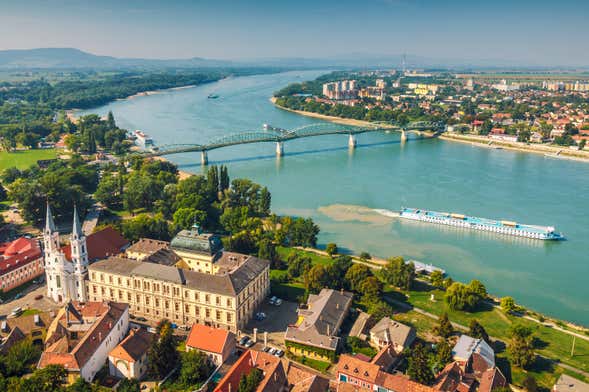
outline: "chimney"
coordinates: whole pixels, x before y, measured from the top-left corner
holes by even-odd
[[[98,334],[99,338],[100,343],[102,340],[102,332],[99,332],[99,336]]]
[[[228,387],[228,392],[232,392],[231,382],[230,384],[229,382]]]
[[[327,324],[327,334],[329,337],[330,333],[330,324]]]
[[[340,306],[340,304],[338,303],[336,303],[336,309],[339,310]]]

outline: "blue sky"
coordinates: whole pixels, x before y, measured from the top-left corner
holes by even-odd
[[[538,1],[520,0],[475,1],[441,0],[281,0],[263,1],[195,0],[190,1],[124,0],[81,1],[65,0],[0,0],[0,49],[48,47],[74,47],[94,53],[122,57],[175,58],[201,57],[224,59],[283,57],[331,57],[358,53],[391,55],[405,53],[432,58],[456,60],[508,60],[530,65],[589,65],[589,1],[580,0]]]

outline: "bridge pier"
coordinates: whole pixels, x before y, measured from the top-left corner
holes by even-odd
[[[276,156],[279,158],[283,156],[284,154],[283,142],[276,142]]]
[[[349,134],[349,136],[348,145],[349,149],[354,149],[356,147],[357,143],[356,137],[353,134]]]
[[[405,129],[403,128],[401,131],[401,142],[403,142],[407,141],[407,134]]]
[[[206,150],[202,150],[201,153],[201,165],[204,166],[208,165],[208,157],[207,152]]]

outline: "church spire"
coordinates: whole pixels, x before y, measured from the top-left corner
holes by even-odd
[[[81,238],[83,235],[77,211],[77,208],[75,204],[74,206],[73,225],[72,231],[72,235],[76,235],[76,238]]]
[[[49,203],[47,200],[46,215],[46,225],[45,229],[46,231],[51,233],[56,231],[55,225],[53,219]]]

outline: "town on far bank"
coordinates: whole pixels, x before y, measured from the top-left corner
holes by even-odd
[[[498,72],[455,73],[447,71],[384,70],[368,71],[341,71],[325,74],[314,80],[291,84],[275,93],[275,103],[284,108],[334,117],[372,122],[389,122],[401,126],[411,121],[433,121],[447,124],[446,138],[482,144],[496,148],[509,147],[523,150],[540,152],[555,157],[562,155],[589,158],[585,146],[589,137],[589,77],[584,73]]]

